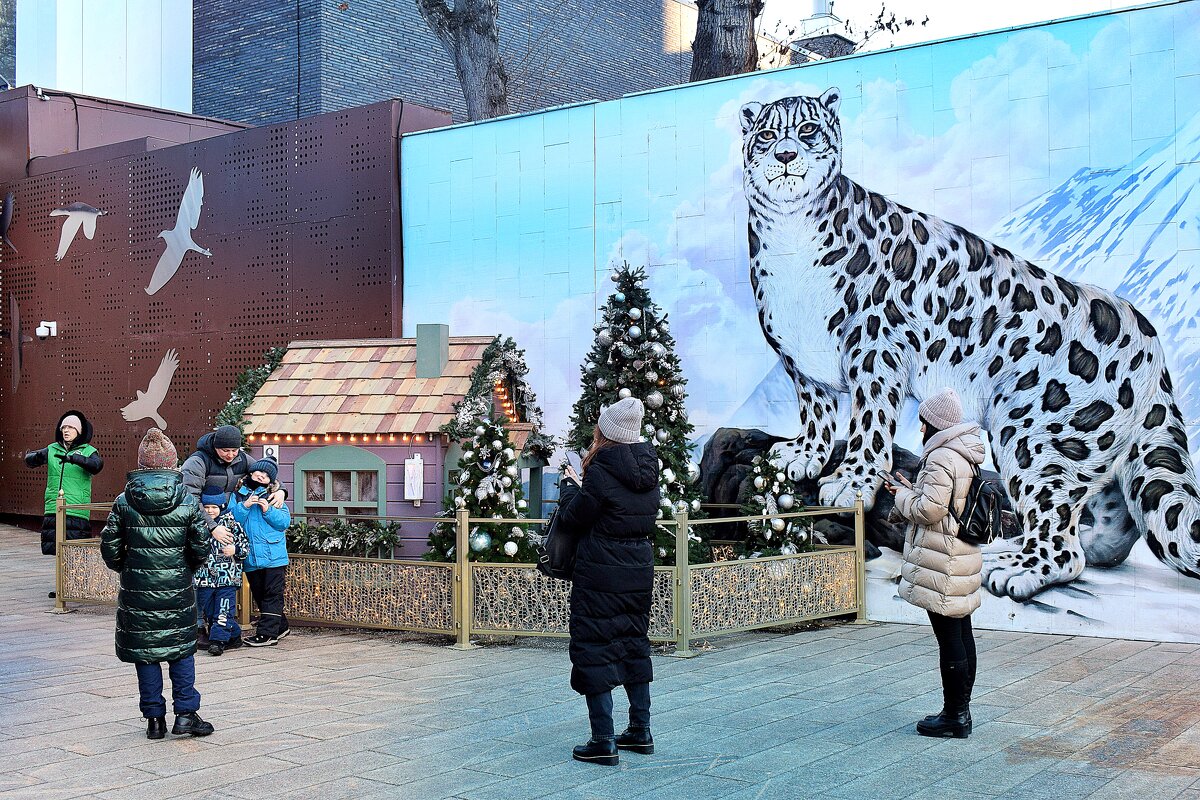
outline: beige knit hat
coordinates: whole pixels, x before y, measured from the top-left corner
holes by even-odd
[[[65,426],[69,426],[74,428],[78,434],[81,434],[83,430],[83,424],[80,418],[77,415],[71,414],[63,418],[60,424],[60,429]]]
[[[175,469],[178,465],[178,453],[173,443],[158,427],[153,427],[148,430],[139,447],[138,454],[138,468],[143,469]]]
[[[598,422],[598,426],[602,434],[610,440],[620,443],[632,444],[640,441],[644,407],[641,400],[631,397],[627,397],[602,410]]]
[[[919,417],[939,430],[946,430],[962,423],[963,417],[963,410],[961,401],[954,389],[948,387],[942,389],[924,400],[919,406]]]

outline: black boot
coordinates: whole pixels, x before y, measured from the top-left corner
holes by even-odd
[[[163,739],[165,735],[166,728],[165,723],[165,715],[156,717],[148,718],[146,735],[148,739],[154,740]]]
[[[616,737],[616,745],[618,749],[627,750],[647,755],[654,753],[654,745],[652,736],[649,728],[636,728],[631,726]]]
[[[967,693],[968,661],[956,661],[942,663],[941,670],[944,699],[944,707],[940,714],[927,716],[916,724],[917,732],[923,736],[949,738],[967,738],[971,731],[971,724],[967,702]]]
[[[197,712],[188,712],[177,715],[172,730],[172,734],[179,735],[206,736],[214,732],[214,726],[200,718]]]
[[[600,739],[592,738],[585,745],[576,746],[573,750],[573,758],[580,761],[608,766],[617,766],[619,762],[619,757],[615,739],[609,737]]]

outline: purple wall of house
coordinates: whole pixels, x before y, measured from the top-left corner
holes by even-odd
[[[444,489],[446,446],[440,443],[359,445],[343,441],[339,445],[357,446],[382,458],[386,464],[386,510],[388,516],[420,517],[432,520],[441,511]],[[295,462],[308,453],[322,448],[322,444],[302,445],[279,443],[279,479],[293,498],[299,490],[295,485]],[[402,544],[396,553],[397,557],[418,558],[427,551],[427,539],[433,523],[402,522],[401,535]],[[419,507],[414,507],[413,502],[404,500],[404,460],[419,452],[424,462],[424,499]],[[256,456],[262,456],[262,443],[255,442],[250,451]],[[295,503],[289,500],[289,508],[295,512]]]

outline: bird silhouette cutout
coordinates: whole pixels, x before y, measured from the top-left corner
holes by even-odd
[[[65,256],[78,231],[82,228],[85,237],[90,240],[94,238],[98,217],[108,213],[81,202],[75,202],[63,208],[59,208],[49,212],[52,217],[61,216],[66,217],[61,231],[58,249],[56,255],[56,260],[61,261]]]
[[[11,225],[15,208],[15,196],[13,192],[8,192],[5,198],[1,209],[0,207],[0,243],[6,244],[12,249],[14,253],[19,252],[8,236],[9,229]]]
[[[159,413],[159,409],[164,400],[179,362],[176,350],[172,349],[167,352],[145,391],[137,391],[135,400],[121,409],[122,416],[127,421],[132,422],[148,418],[152,419],[160,429],[167,430],[167,423]]]
[[[193,241],[191,232],[195,229],[198,223],[203,203],[203,175],[198,169],[193,168],[179,208],[175,227],[168,231],[162,231],[158,236],[166,241],[166,249],[159,259],[151,278],[149,286],[145,290],[148,295],[153,295],[172,279],[180,267],[184,255],[191,249],[211,258],[211,251],[201,247]]]

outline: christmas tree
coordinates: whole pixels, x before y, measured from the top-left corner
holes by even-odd
[[[772,515],[780,513],[791,513],[803,510],[799,492],[794,481],[788,477],[787,472],[767,458],[756,456],[753,460],[752,478],[742,507],[743,515]],[[770,517],[770,519],[749,521],[746,540],[735,547],[735,552],[741,557],[754,557],[792,554],[811,549],[811,534],[810,521],[805,518],[790,518]]]
[[[516,454],[509,437],[504,416],[493,420],[479,420],[458,462],[458,482],[448,489],[443,516],[450,520],[436,524],[429,537],[427,560],[446,561],[455,560],[456,528],[453,518],[457,509],[466,509],[472,518],[505,518],[505,522],[472,524],[469,533],[470,552],[468,558],[472,561],[534,563],[538,557],[524,526],[511,523],[512,518],[526,516],[527,503],[524,498]]]
[[[644,437],[656,447],[661,465],[660,479],[662,498],[659,518],[668,518],[685,509],[694,516],[700,511],[700,489],[695,483],[700,471],[692,459],[688,438],[694,430],[685,412],[686,387],[666,314],[652,301],[645,286],[646,272],[623,265],[610,276],[617,286],[601,311],[602,321],[595,326],[596,338],[582,368],[582,393],[573,408],[567,447],[582,452],[590,448],[601,409],[631,395],[641,400],[645,406]],[[656,552],[659,564],[674,563],[675,535],[673,528],[657,526],[655,536]],[[708,561],[708,549],[694,533],[690,534],[689,557],[694,562]]]

